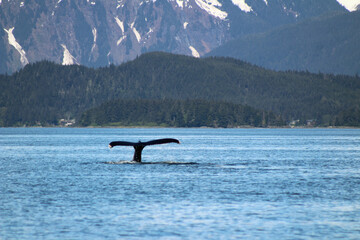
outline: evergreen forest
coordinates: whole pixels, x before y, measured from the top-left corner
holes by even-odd
[[[286,124],[281,117],[274,114],[257,110],[248,106],[244,106],[237,104],[221,102],[209,102],[201,100],[139,100],[116,100],[107,102],[97,107],[84,112],[81,117],[79,123],[82,126],[142,126],[185,127],[234,127],[247,126],[258,127],[283,126]]]
[[[159,52],[154,52],[141,55],[134,60],[120,65],[95,69],[77,65],[65,66],[46,61],[29,64],[19,71],[11,75],[0,75],[0,126],[58,126],[60,119],[74,119],[77,125],[147,125],[231,127],[243,125],[258,126],[284,125],[296,119],[302,126],[310,120],[316,126],[360,126],[359,108],[360,104],[360,77],[352,76],[290,71],[272,71],[233,58],[213,57],[197,59],[192,57]]]

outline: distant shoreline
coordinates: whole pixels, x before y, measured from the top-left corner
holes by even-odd
[[[360,127],[344,126],[336,126],[322,127],[320,126],[316,127],[298,126],[294,127],[286,126],[279,126],[257,127],[248,126],[230,127],[210,127],[206,126],[196,127],[185,127],[163,126],[149,126],[143,125],[145,126],[83,126],[85,127],[79,126],[66,127],[64,126],[18,126],[0,127],[0,129],[3,128],[52,128],[75,129],[100,129],[104,128],[123,129],[127,128],[132,129],[130,128],[137,129],[141,128],[152,129],[171,128],[178,129],[360,129]]]

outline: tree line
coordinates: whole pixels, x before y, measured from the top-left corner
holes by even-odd
[[[157,52],[142,55],[134,60],[117,66],[112,65],[96,69],[76,65],[64,66],[47,61],[29,64],[19,71],[11,75],[0,75],[0,126],[47,125],[58,125],[59,119],[68,118],[79,120],[83,112],[112,100],[159,100],[170,99],[182,101],[199,99],[213,103],[220,102],[239,104],[257,109],[261,112],[272,112],[277,115],[281,115],[286,122],[297,119],[304,125],[309,118],[315,120],[316,124],[321,126],[357,124],[355,120],[348,121],[349,117],[339,118],[341,114],[353,114],[352,109],[357,109],[360,105],[360,78],[344,75],[314,74],[306,72],[287,71],[283,72],[271,71],[236,59],[212,57],[200,59],[179,55]]]
[[[129,100],[118,99],[104,103],[97,107],[84,112],[81,116],[79,121],[79,125],[84,126],[149,126],[184,127],[235,127],[246,126],[257,127],[280,126],[284,126],[285,122],[280,116],[273,113],[257,110],[251,107],[238,104],[222,102],[212,102],[201,100],[173,100],[169,99],[159,100],[145,100],[141,99]]]

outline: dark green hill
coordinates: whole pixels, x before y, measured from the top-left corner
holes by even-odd
[[[359,29],[360,23],[360,11],[337,14],[307,21],[275,30],[266,33],[243,37],[239,39],[231,41],[209,53],[207,56],[226,56],[241,59],[269,69],[282,70],[295,70],[308,71],[316,73],[321,72],[326,73],[356,75],[360,73],[360,33]]]
[[[308,119],[316,119],[318,124],[326,125],[335,123],[336,115],[343,111],[360,106],[360,78],[356,77],[313,74],[302,72],[277,72],[264,69],[241,61],[228,58],[214,58],[198,59],[185,56],[162,53],[151,53],[143,55],[132,61],[116,67],[112,66],[95,70],[80,66],[62,66],[46,61],[28,65],[20,71],[10,76],[0,75],[0,125],[4,126],[57,124],[60,118],[74,118],[78,120],[83,112],[110,100],[121,99],[172,99],[176,100],[199,99],[210,101],[222,101],[250,106],[260,110],[272,111],[276,114],[281,114],[288,121],[292,119],[300,119],[304,122]]]
[[[227,127],[250,126],[254,127],[281,126],[286,124],[280,117],[270,113],[257,110],[250,107],[237,104],[221,102],[211,102],[200,100],[113,100],[100,105],[100,106],[89,110],[82,114],[79,123],[82,126],[136,126],[140,125],[182,127],[199,127],[203,126],[212,127]]]

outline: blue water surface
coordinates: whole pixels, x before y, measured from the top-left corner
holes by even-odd
[[[356,129],[177,129],[155,128],[151,129],[103,128],[99,129],[63,128],[0,128],[0,239],[360,239],[360,130]],[[107,163],[132,160],[133,151],[132,147],[115,147],[109,150],[108,143],[116,140],[143,141],[166,137],[178,138],[181,142],[180,146],[173,143],[146,147],[143,152],[143,162],[152,164],[109,164]]]

